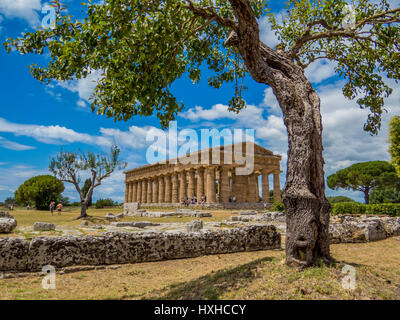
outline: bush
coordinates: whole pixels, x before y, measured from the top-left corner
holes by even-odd
[[[388,203],[384,204],[373,204],[367,205],[366,213],[368,214],[377,215],[400,216],[400,204],[397,204]]]
[[[385,204],[372,204],[366,205],[361,203],[353,202],[346,203],[337,203],[333,205],[332,215],[345,214],[360,214],[379,215],[400,216],[400,204],[393,204],[389,203]]]
[[[332,197],[327,197],[327,199],[331,204],[347,202],[354,202],[356,201],[348,197],[344,196],[330,196]]]
[[[285,207],[283,202],[274,202],[272,205],[270,210],[276,212],[283,212],[285,211]]]
[[[95,204],[96,209],[101,209],[107,207],[111,207],[118,206],[118,203],[116,203],[111,199],[99,199]]]
[[[366,205],[361,203],[355,202],[345,202],[341,203],[337,203],[333,205],[332,215],[345,214],[365,214],[366,210]]]

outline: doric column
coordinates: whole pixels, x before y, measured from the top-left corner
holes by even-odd
[[[280,181],[279,173],[274,173],[273,178],[274,185],[273,186],[273,191],[274,201],[281,201]]]
[[[129,182],[126,182],[125,187],[125,203],[130,202],[129,200],[130,190],[129,191],[130,187]]]
[[[172,193],[171,178],[171,174],[170,176],[169,174],[164,177],[165,187],[165,191],[164,202],[167,203],[171,203],[172,199]]]
[[[247,202],[258,202],[258,191],[257,187],[258,185],[257,180],[257,176],[254,172],[253,174],[249,175],[249,181],[247,198]]]
[[[230,191],[229,176],[229,169],[222,167],[221,166],[220,173],[220,202],[226,203],[229,202]]]
[[[179,202],[183,199],[185,199],[187,195],[186,188],[186,171],[181,171],[179,175],[180,180],[179,185]]]
[[[147,203],[147,181],[145,178],[142,182],[142,193],[141,197],[142,203]]]
[[[198,168],[197,171],[197,191],[197,200],[200,201],[202,196],[205,196],[204,183],[205,185],[204,176],[204,169],[202,168]]]
[[[178,173],[174,172],[172,175],[172,203],[179,203],[179,191],[178,186],[179,188],[178,177]]]
[[[216,197],[215,178],[215,168],[213,167],[208,167],[206,170],[206,192],[207,202],[213,203],[211,202],[216,202]]]
[[[235,175],[233,179],[233,195],[231,195],[236,197],[237,202],[246,202],[247,200],[248,179],[248,175]]]
[[[154,182],[153,187],[152,202],[155,203],[159,203],[158,197],[159,195],[159,186],[158,177],[155,177],[153,181]]]
[[[134,181],[132,184],[131,197],[131,201],[129,202],[137,202],[137,181]]]
[[[160,176],[158,180],[158,203],[164,203],[165,201],[165,185],[164,176]]]
[[[152,203],[152,187],[153,181],[152,179],[148,179],[147,182],[147,203]]]
[[[270,203],[269,188],[269,174],[265,171],[263,171],[262,174],[262,199],[264,203]]]
[[[190,200],[195,196],[195,171],[192,169],[190,169],[188,174],[189,178],[188,179],[188,186],[187,195]]]
[[[141,199],[142,191],[142,180],[138,180],[137,191],[137,202],[141,203],[142,201],[141,202],[142,198]]]

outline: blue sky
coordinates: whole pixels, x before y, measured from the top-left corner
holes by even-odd
[[[110,143],[116,142],[121,148],[121,157],[128,161],[129,169],[146,163],[145,155],[147,145],[145,138],[147,130],[159,130],[159,123],[155,117],[134,118],[126,122],[116,122],[90,112],[88,101],[96,80],[96,72],[86,79],[67,83],[53,83],[49,86],[42,85],[30,75],[28,66],[33,63],[46,64],[46,56],[22,55],[14,52],[8,55],[1,45],[0,50],[1,71],[0,76],[1,107],[0,112],[0,201],[12,195],[21,183],[36,174],[48,174],[49,159],[62,148],[66,150],[92,150],[98,152],[107,152]],[[287,139],[281,113],[270,89],[247,78],[245,83],[250,89],[244,94],[248,106],[239,116],[228,112],[226,106],[232,95],[232,87],[228,85],[219,90],[209,88],[205,79],[198,85],[194,85],[185,77],[174,84],[175,95],[184,102],[186,108],[177,118],[179,129],[192,128],[199,130],[203,128],[252,128],[256,130],[256,142],[274,152],[283,155],[281,167],[284,172],[281,176],[282,186],[285,180]],[[400,91],[394,86],[395,92],[387,101],[388,114],[384,114],[382,132],[373,138],[362,130],[367,114],[353,102],[345,99],[340,91],[344,83],[335,76],[333,63],[319,62],[310,66],[306,72],[321,97],[324,129],[324,143],[327,175],[355,162],[374,160],[388,160],[387,145],[387,125],[389,118],[400,112]],[[40,12],[45,1],[37,0],[0,0],[0,43],[4,42],[7,37],[14,37],[37,27],[44,15]],[[95,198],[110,197],[119,201],[123,201],[124,175],[119,171],[95,191]],[[262,19],[260,23],[262,40],[271,46],[276,44],[275,36],[269,31],[267,20]],[[80,16],[80,1],[67,1],[70,13]],[[65,195],[72,200],[78,200],[75,190],[66,184]],[[361,200],[361,193],[337,192],[327,189],[329,195],[346,194]],[[271,1],[274,12],[281,10],[281,1]]]

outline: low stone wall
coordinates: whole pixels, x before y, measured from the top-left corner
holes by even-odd
[[[37,237],[30,241],[22,239],[10,238],[0,239],[0,271],[39,271],[44,265],[51,265],[57,268],[80,265],[102,265],[134,263],[196,257],[206,255],[262,250],[277,249],[281,248],[281,236],[272,225],[255,225],[249,227],[234,229],[227,229],[209,232],[183,233],[154,233],[148,234],[126,233],[107,233],[101,236],[61,237]]]
[[[359,243],[383,240],[390,237],[396,236],[400,236],[400,218],[382,217],[362,217],[343,216],[339,217],[335,217],[330,225],[330,243]]]

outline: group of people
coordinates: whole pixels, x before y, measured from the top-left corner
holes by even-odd
[[[205,203],[206,201],[206,196],[203,195],[199,201],[195,195],[192,199],[187,198],[189,197],[187,196],[183,199],[181,199],[181,205],[189,206],[190,204],[194,205],[198,203],[199,204],[201,205]]]
[[[52,215],[53,215],[55,208],[57,211],[59,216],[61,214],[63,206],[61,203],[58,203],[56,207],[56,203],[53,201],[51,201],[49,206],[51,214]]]
[[[229,196],[229,202],[232,203],[232,202],[235,203],[237,202],[237,199],[235,195],[232,197],[233,196]]]

